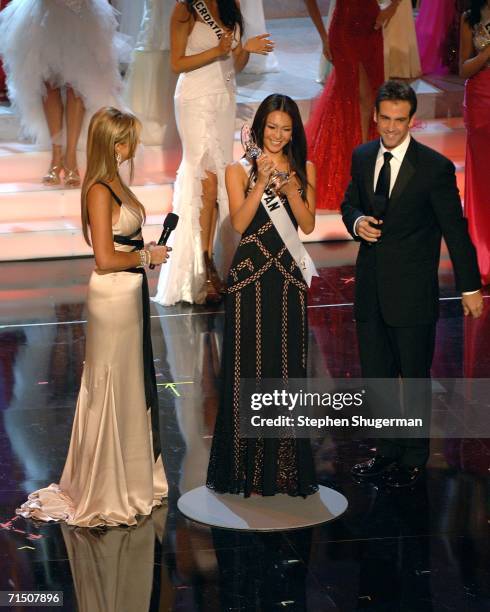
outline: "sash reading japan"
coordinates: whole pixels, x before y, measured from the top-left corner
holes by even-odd
[[[265,209],[288,250],[301,272],[306,283],[310,288],[313,276],[319,276],[314,264],[311,258],[302,243],[288,213],[285,208],[281,198],[270,189],[266,189],[261,199],[261,203]]]

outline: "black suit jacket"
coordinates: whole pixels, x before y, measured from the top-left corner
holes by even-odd
[[[453,163],[437,152],[417,142],[412,138],[393,189],[382,229],[382,236],[378,243],[370,244],[361,240],[356,266],[355,315],[357,320],[367,320],[379,304],[383,318],[388,325],[398,327],[431,324],[438,318],[439,296],[438,271],[442,235],[446,242],[454,269],[457,288],[460,292],[478,290],[481,286],[475,250],[468,233],[466,220],[463,216]],[[349,232],[358,240],[353,233],[354,224],[359,215],[373,215],[374,181],[375,164],[379,148],[379,139],[360,146],[353,151],[351,178],[342,206],[343,220]]]

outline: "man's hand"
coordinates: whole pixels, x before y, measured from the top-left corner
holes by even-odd
[[[375,225],[380,227],[383,221],[370,216],[365,216],[355,223],[355,231],[360,238],[368,242],[373,243],[377,242],[381,234],[381,230],[376,227],[372,227]]]
[[[479,318],[483,312],[484,304],[482,294],[480,290],[476,292],[471,294],[462,294],[462,304],[465,316],[471,315],[474,318]]]

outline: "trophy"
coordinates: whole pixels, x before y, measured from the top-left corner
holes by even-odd
[[[256,142],[252,130],[248,124],[244,124],[241,130],[241,143],[244,149],[246,159],[251,162],[260,158],[263,152]],[[266,187],[266,189],[272,189],[273,192],[277,194],[277,190],[289,177],[289,172],[281,171],[276,170],[272,174]]]

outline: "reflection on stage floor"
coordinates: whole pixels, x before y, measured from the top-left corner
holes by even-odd
[[[0,264],[0,567],[0,591],[64,591],[63,609],[71,612],[222,611],[275,611],[349,612],[359,610],[382,612],[478,612],[490,609],[490,550],[488,546],[488,476],[490,464],[489,440],[434,440],[426,478],[413,490],[390,491],[379,485],[353,483],[349,467],[369,454],[370,441],[344,442],[331,435],[315,441],[315,459],[322,484],[339,490],[350,501],[348,510],[338,521],[310,529],[277,533],[249,533],[220,530],[188,521],[176,509],[179,495],[204,483],[217,403],[223,327],[222,309],[181,305],[168,309],[152,305],[152,330],[159,391],[164,458],[170,483],[169,502],[132,528],[96,530],[73,529],[62,525],[40,525],[14,517],[14,510],[29,491],[58,480],[67,448],[84,354],[84,292],[93,262],[89,259]],[[352,308],[355,243],[308,244],[321,275],[310,295],[309,373],[316,377],[356,377],[359,372]],[[435,377],[490,377],[490,300],[480,321],[463,321],[445,252],[441,264],[441,308],[434,371]]]

